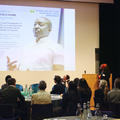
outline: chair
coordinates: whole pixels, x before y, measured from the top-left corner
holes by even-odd
[[[17,88],[21,91],[23,91],[23,86],[19,84],[16,84],[16,88]]]
[[[32,112],[31,117],[32,115],[32,120],[43,120],[41,119],[52,117],[53,109],[53,108],[52,104],[32,104]]]
[[[0,104],[0,120],[18,120],[20,117],[16,114],[16,110],[14,106],[10,104]]]
[[[33,84],[29,87],[31,87],[33,92],[31,93],[37,93],[37,92],[39,89],[39,84],[37,83],[35,84]]]
[[[120,103],[110,103],[109,106],[109,110],[112,111],[112,117],[116,118],[120,118]]]

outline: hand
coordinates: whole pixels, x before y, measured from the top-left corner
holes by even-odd
[[[17,70],[19,70],[19,66],[18,68],[16,64],[17,62],[18,61],[13,61],[11,62],[9,57],[7,55],[7,64],[8,70],[12,71]]]

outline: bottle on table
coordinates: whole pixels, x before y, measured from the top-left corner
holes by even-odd
[[[83,109],[82,120],[87,120],[87,107],[86,103],[83,103]]]
[[[106,114],[104,114],[102,118],[102,120],[108,120],[108,115]]]
[[[80,103],[77,104],[76,116],[80,116],[81,118],[82,114],[82,108]]]
[[[29,88],[29,96],[32,96],[32,92],[33,92],[31,85]]]
[[[24,91],[25,95],[26,97],[28,93],[28,91],[27,84],[26,83]]]
[[[95,117],[94,115],[95,119],[96,120],[101,120],[102,114],[101,112],[99,103],[96,104]]]
[[[87,120],[92,120],[92,114],[90,108],[90,101],[88,101],[87,104]]]

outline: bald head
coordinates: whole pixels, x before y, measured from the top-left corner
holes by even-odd
[[[37,41],[36,41],[37,43],[40,39],[48,36],[52,28],[52,25],[50,20],[44,17],[42,17],[38,19],[37,18],[34,24],[33,33],[34,31],[34,36],[36,37]]]

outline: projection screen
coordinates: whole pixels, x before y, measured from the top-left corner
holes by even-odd
[[[59,65],[63,66],[64,69],[59,69],[62,70],[75,70],[75,9],[53,8],[48,7],[22,6],[4,5],[0,5],[0,56],[0,69],[1,71],[12,70],[25,70],[40,71],[53,70],[53,65]]]

